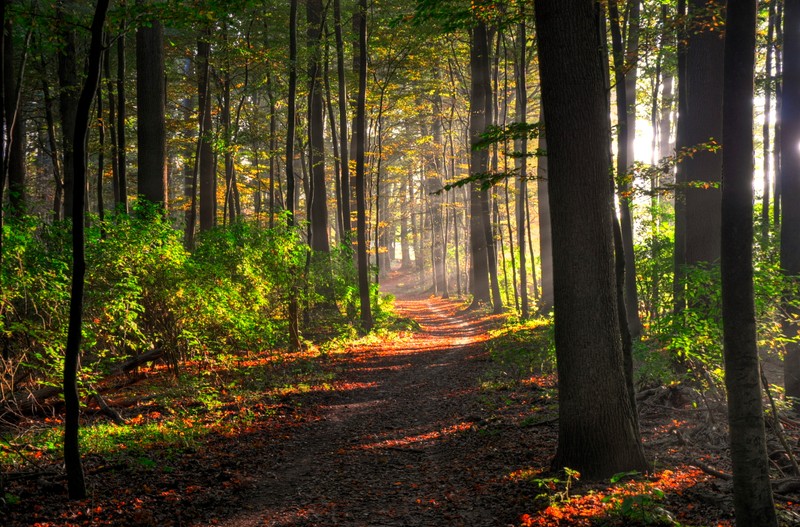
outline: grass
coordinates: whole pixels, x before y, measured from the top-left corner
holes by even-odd
[[[494,391],[511,389],[539,374],[549,375],[555,371],[555,353],[552,335],[552,318],[537,318],[522,322],[511,321],[499,329],[491,331],[487,346],[493,365],[488,376],[481,381],[481,389],[489,391]]]

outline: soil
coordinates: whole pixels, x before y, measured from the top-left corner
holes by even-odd
[[[732,495],[726,451],[724,408],[691,400],[699,394],[677,387],[656,387],[640,394],[640,416],[643,444],[656,472],[610,489],[610,482],[570,481],[548,468],[557,442],[557,409],[553,376],[532,377],[521,382],[491,384],[498,373],[485,348],[489,330],[501,326],[502,318],[415,290],[403,275],[395,274],[382,287],[397,294],[396,310],[421,324],[421,329],[390,340],[378,339],[330,356],[320,366],[336,374],[329,388],[288,395],[272,412],[235,434],[211,434],[200,448],[182,450],[168,457],[156,458],[158,467],[106,467],[102,460],[85,459],[92,498],[79,502],[68,502],[60,479],[34,478],[13,482],[11,488],[21,501],[0,511],[0,525],[27,526],[119,525],[126,526],[324,527],[565,526],[676,525],[732,525]],[[783,525],[800,525],[798,489],[790,489],[777,496]],[[788,418],[783,424],[790,443],[797,444],[800,425]],[[620,513],[623,503],[633,504],[632,512]]]

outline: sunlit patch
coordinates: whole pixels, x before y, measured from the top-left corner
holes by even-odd
[[[540,374],[538,375],[534,375],[528,378],[521,381],[523,385],[526,385],[542,387],[552,387],[556,386],[557,378],[555,374]]]
[[[462,422],[457,424],[437,430],[415,435],[392,439],[362,445],[356,448],[362,450],[375,450],[391,448],[399,448],[408,447],[442,439],[448,436],[467,431],[472,429],[474,424],[470,422]]]
[[[610,486],[601,491],[573,497],[561,503],[552,503],[541,511],[523,514],[520,518],[521,525],[527,527],[563,527],[570,526],[587,527],[594,525],[596,521],[622,509],[623,505],[647,503],[655,509],[658,500],[668,493],[680,495],[687,489],[709,479],[709,476],[699,469],[691,466],[681,466],[671,470],[664,470],[642,480],[629,481]],[[515,471],[508,475],[508,479],[516,482],[525,481],[535,481],[541,470],[528,468]]]

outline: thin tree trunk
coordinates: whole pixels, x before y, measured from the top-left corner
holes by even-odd
[[[337,63],[339,123],[339,137],[340,141],[339,152],[341,163],[341,177],[340,186],[343,228],[346,240],[350,238],[351,224],[350,190],[349,151],[348,147],[347,102],[345,69],[340,0],[334,0],[334,18],[336,45]]]
[[[290,0],[289,39],[289,71],[286,148],[285,149],[286,157],[285,166],[286,172],[287,190],[286,203],[288,228],[293,229],[295,225],[295,185],[294,162],[294,151],[296,127],[297,57],[297,0]],[[295,351],[301,348],[299,325],[299,318],[298,293],[295,285],[289,293],[288,311],[289,325],[289,351]]]
[[[764,424],[756,334],[752,256],[753,230],[753,119],[752,110],[756,31],[756,0],[729,3],[727,10],[723,102],[723,134],[725,145],[722,155],[725,175],[722,192],[722,246],[721,259],[725,376],[728,398],[729,441],[733,467],[734,505],[737,525],[755,527],[777,527],[777,519],[772,496]],[[786,34],[786,54],[800,60],[800,32],[793,28],[800,22],[800,8],[796,20],[787,16],[793,22]],[[800,88],[800,67],[785,80],[794,89]],[[798,158],[797,141],[800,136],[792,129],[794,158]],[[796,3],[788,3],[792,8],[799,7]],[[789,115],[800,123],[799,116]]]
[[[770,168],[771,164],[770,139],[771,104],[772,86],[773,81],[772,74],[773,44],[775,20],[775,1],[770,1],[768,7],[768,24],[765,65],[764,110],[764,121],[762,129],[763,149],[763,177],[761,223],[761,245],[766,248],[769,239],[771,179]]]
[[[120,32],[117,38],[117,93],[118,99],[117,122],[116,130],[117,136],[117,148],[116,152],[118,169],[117,180],[117,187],[119,191],[115,205],[117,209],[124,213],[128,214],[127,185],[126,154],[127,147],[125,126],[126,116],[126,102],[125,79],[126,64],[125,39],[126,28],[124,17],[120,22]]]
[[[69,498],[75,500],[85,499],[86,495],[86,488],[80,454],[79,437],[79,397],[77,385],[77,375],[80,353],[84,282],[84,277],[86,269],[84,239],[84,192],[79,192],[74,195],[72,215],[73,219],[72,232],[73,267],[68,331],[64,362],[63,388],[65,404],[64,456]],[[87,136],[92,100],[96,92],[100,76],[103,42],[103,27],[110,0],[98,0],[92,24],[92,32],[87,79],[79,97],[75,115],[75,123],[73,141],[75,147],[74,166],[74,178],[75,188],[84,188],[86,177],[85,141]]]
[[[633,160],[628,157],[632,148],[633,130],[628,130],[631,120],[629,99],[635,100],[635,93],[627,93],[631,83],[625,71],[628,66],[625,59],[625,52],[621,34],[619,13],[616,0],[609,0],[608,4],[614,63],[617,119],[617,163],[616,172],[619,189],[620,224],[622,238],[624,265],[624,299],[627,324],[633,338],[641,334],[641,325],[638,312],[638,298],[635,281],[636,277],[633,238],[633,222],[631,210],[631,202],[632,182],[628,174],[629,166]],[[633,0],[637,7],[632,12],[638,12],[638,0]],[[635,87],[635,71],[632,83]],[[638,34],[638,29],[631,34]],[[633,105],[635,114],[635,103]]]
[[[369,286],[366,233],[365,172],[366,114],[367,56],[367,0],[359,0],[356,16],[358,31],[358,91],[356,109],[356,124],[353,135],[358,138],[356,145],[356,188],[357,210],[357,252],[359,289],[362,327],[365,332],[369,332],[373,325]]]
[[[523,320],[528,319],[530,315],[527,274],[527,257],[525,247],[526,222],[525,217],[525,206],[527,195],[527,153],[528,147],[527,134],[523,134],[518,143],[518,151],[520,155],[514,160],[519,174],[516,185],[517,189],[516,212],[517,236],[519,251],[519,263],[521,314]],[[527,43],[527,32],[525,8],[525,3],[520,1],[520,20],[517,31],[517,39],[518,55],[515,68],[516,78],[516,120],[521,123],[527,123],[527,55],[526,51]]]

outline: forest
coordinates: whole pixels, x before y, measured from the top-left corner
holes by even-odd
[[[0,525],[25,526],[605,526],[773,527],[800,524],[800,2],[778,0],[0,0]]]

